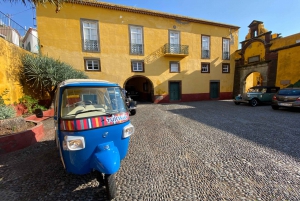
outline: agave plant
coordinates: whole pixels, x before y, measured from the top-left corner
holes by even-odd
[[[30,86],[41,91],[46,91],[50,96],[52,101],[58,84],[63,81],[67,79],[85,79],[89,77],[83,73],[85,72],[76,70],[71,66],[65,63],[46,56],[37,55],[25,54],[22,59],[23,68],[21,74],[21,78]]]

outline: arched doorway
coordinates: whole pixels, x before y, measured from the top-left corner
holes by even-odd
[[[153,95],[154,89],[152,81],[148,78],[144,76],[138,75],[137,76],[133,76],[129,78],[125,81],[123,86],[127,92],[131,97],[133,99],[137,101],[148,102],[153,102]]]
[[[250,88],[254,86],[262,86],[264,82],[263,83],[263,78],[261,73],[259,72],[253,72],[249,74],[248,75],[245,79],[244,85],[243,88],[243,92],[245,92]]]

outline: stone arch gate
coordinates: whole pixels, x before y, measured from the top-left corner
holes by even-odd
[[[260,62],[256,64],[241,66],[236,67],[235,72],[234,81],[233,96],[235,96],[240,93],[243,93],[245,89],[246,81],[247,78],[251,73],[255,72],[259,72],[260,73],[262,78],[263,78],[263,83],[262,81],[261,85],[266,86],[275,86],[276,76],[276,68],[275,71],[270,69],[272,65],[269,64],[273,62],[272,61],[266,62],[268,61],[263,61],[265,62]]]

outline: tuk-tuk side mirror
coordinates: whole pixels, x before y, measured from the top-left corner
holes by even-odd
[[[43,116],[43,111],[40,109],[35,109],[35,112],[33,113],[35,113],[37,118],[42,118]]]

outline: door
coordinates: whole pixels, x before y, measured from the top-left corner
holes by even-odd
[[[176,101],[180,100],[180,82],[170,82],[169,85],[169,97],[170,101]]]
[[[169,32],[170,36],[169,34],[170,46],[170,53],[180,53],[180,35],[178,31],[171,31]]]
[[[219,97],[219,82],[210,82],[210,98],[213,99],[218,99]]]

